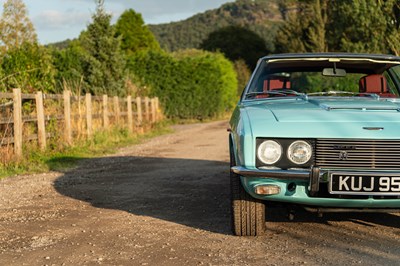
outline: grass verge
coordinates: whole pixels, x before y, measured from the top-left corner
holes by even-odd
[[[77,141],[73,146],[60,148],[53,144],[48,145],[50,148],[44,152],[39,151],[36,147],[25,147],[24,158],[18,162],[10,162],[6,164],[0,164],[0,178],[23,174],[29,174],[46,172],[51,171],[64,171],[73,168],[81,159],[97,157],[115,152],[119,148],[130,145],[138,144],[147,139],[172,132],[169,121],[156,124],[152,130],[143,134],[135,135],[129,134],[126,129],[115,128],[106,132],[97,132],[91,140]]]

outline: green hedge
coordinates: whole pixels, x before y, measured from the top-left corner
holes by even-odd
[[[237,86],[237,78],[232,63],[219,53],[213,53],[195,50],[181,52],[174,54],[168,54],[164,52],[156,51],[143,52],[130,57],[128,61],[128,68],[135,77],[140,77],[141,84],[149,86],[151,94],[158,97],[164,109],[164,113],[170,118],[187,119],[201,119],[215,117],[223,114],[234,106],[237,100],[236,92]]]

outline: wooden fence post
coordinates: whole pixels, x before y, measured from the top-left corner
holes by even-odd
[[[116,124],[119,126],[120,124],[120,115],[119,100],[118,96],[114,96],[114,112]]]
[[[70,145],[72,144],[72,136],[71,117],[71,93],[69,90],[65,90],[63,93],[64,103],[64,139],[67,144]]]
[[[156,122],[156,109],[155,98],[152,98],[151,101],[151,122],[154,123]]]
[[[109,125],[109,121],[108,104],[108,97],[107,95],[103,95],[103,125],[104,129],[108,129]]]
[[[17,159],[21,159],[22,157],[22,153],[23,131],[22,110],[22,100],[21,89],[13,89],[13,108],[14,136],[14,153]]]
[[[128,129],[131,134],[133,133],[133,121],[132,104],[132,99],[131,95],[128,95],[127,98],[127,108],[128,124]]]
[[[139,97],[136,98],[137,114],[137,129],[139,133],[143,133],[142,123],[143,123],[142,106],[142,99]]]
[[[145,97],[145,115],[146,121],[147,123],[150,119],[149,103],[149,98],[147,97]]]
[[[37,125],[38,129],[38,143],[41,150],[44,151],[46,148],[46,139],[45,120],[44,110],[43,99],[43,95],[41,91],[37,91],[35,98],[36,102]]]
[[[91,138],[93,134],[92,121],[92,109],[91,94],[89,93],[87,93],[85,98],[86,102],[86,116],[87,134],[88,138]]]
[[[157,97],[155,97],[155,101],[156,115],[156,121],[159,122],[157,121],[161,120],[161,115],[159,105],[159,98]]]

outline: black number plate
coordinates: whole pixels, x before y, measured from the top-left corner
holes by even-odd
[[[329,176],[329,192],[332,194],[341,194],[364,195],[400,195],[400,174],[386,173],[378,173],[336,172],[331,172]]]

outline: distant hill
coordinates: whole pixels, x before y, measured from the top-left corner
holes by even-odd
[[[154,25],[149,25],[150,30],[154,33],[162,48],[168,51],[174,51],[189,48],[198,48],[203,40],[207,38],[210,33],[221,28],[234,25],[244,27],[256,33],[265,40],[270,51],[274,51],[273,42],[273,38],[279,23],[283,21],[282,15],[277,2],[279,0],[237,0],[236,2],[224,4],[219,8],[195,15],[183,21]]]

